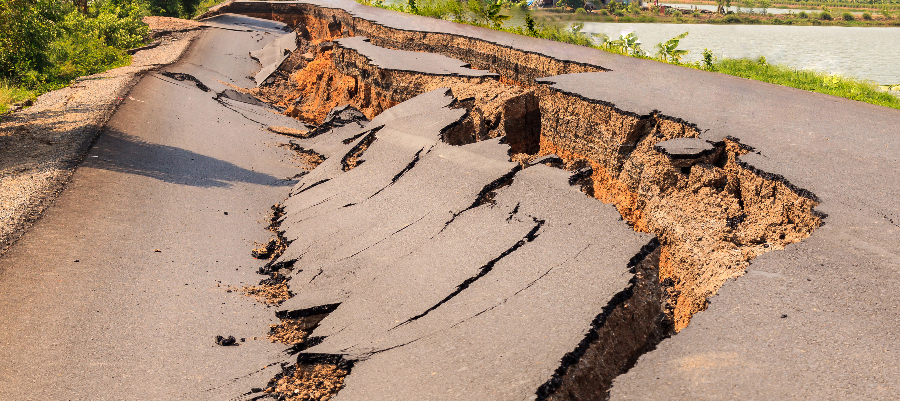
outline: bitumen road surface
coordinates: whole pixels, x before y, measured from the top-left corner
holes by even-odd
[[[247,55],[283,34],[280,24],[256,20],[218,18],[214,28],[207,28],[179,62],[142,78],[116,112],[63,193],[36,224],[0,260],[0,400],[134,400],[229,399],[254,387],[262,387],[274,374],[265,366],[284,359],[283,346],[271,344],[265,336],[271,323],[278,323],[271,309],[228,289],[259,282],[255,270],[263,264],[249,256],[255,242],[265,242],[271,235],[264,220],[269,206],[281,202],[295,181],[288,179],[302,170],[292,161],[291,151],[274,146],[284,140],[264,130],[268,124],[302,128],[296,121],[261,107],[214,97],[229,84],[245,87],[256,86],[250,78],[261,66]],[[173,79],[162,72],[189,73],[210,89],[203,91],[193,81]],[[217,334],[246,339],[237,346],[222,347],[215,344]]]

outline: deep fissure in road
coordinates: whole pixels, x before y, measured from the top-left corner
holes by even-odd
[[[587,334],[575,350],[565,356],[551,379],[535,391],[540,399],[595,399],[606,395],[615,377],[627,371],[640,355],[653,349],[660,341],[689,325],[692,316],[706,308],[708,299],[729,279],[742,275],[754,257],[804,239],[823,222],[824,215],[813,210],[819,202],[815,195],[792,184],[778,174],[761,171],[742,162],[739,157],[755,150],[730,137],[693,152],[669,152],[666,144],[673,140],[692,139],[699,142],[700,127],[676,117],[659,114],[637,115],[617,109],[614,105],[583,98],[534,81],[538,78],[573,72],[604,71],[602,67],[567,62],[482,41],[448,34],[400,31],[351,16],[342,10],[299,4],[242,4],[227,11],[287,22],[298,34],[298,48],[269,83],[250,92],[285,109],[285,113],[328,132],[334,114],[355,109],[370,120],[391,107],[436,88],[447,88],[455,99],[453,107],[466,110],[462,119],[443,134],[444,142],[458,146],[503,136],[511,158],[526,168],[536,162],[572,171],[570,185],[578,185],[586,195],[614,205],[632,229],[657,236],[627,267],[634,275],[628,288],[612,298],[594,320]],[[359,35],[368,37],[374,45],[392,49],[440,53],[497,74],[471,77],[379,68],[361,52],[341,45],[339,39]],[[344,172],[354,169],[365,151],[378,137],[377,129],[346,139],[357,146],[342,156]],[[490,197],[506,185],[497,185],[472,201],[472,206],[453,215],[447,225],[465,210],[490,205]],[[494,181],[503,184],[513,180],[518,169]],[[326,181],[322,180],[299,190],[294,196]],[[272,261],[289,270],[291,261],[277,261]],[[415,159],[407,169],[397,174],[396,179],[415,166]],[[430,309],[394,328],[426,315]]]

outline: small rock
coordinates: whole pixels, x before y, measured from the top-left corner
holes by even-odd
[[[161,250],[159,249],[155,249],[154,252],[157,253],[161,253]]]
[[[224,336],[219,335],[215,337],[216,344],[217,344],[221,346],[229,346],[236,345],[236,340],[234,336],[222,337]]]

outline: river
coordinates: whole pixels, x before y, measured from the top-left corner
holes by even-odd
[[[710,49],[716,57],[756,59],[763,55],[770,64],[782,64],[801,69],[809,69],[869,80],[882,84],[900,84],[900,28],[892,27],[783,26],[779,25],[715,25],[691,24],[615,23],[586,22],[582,32],[607,34],[612,39],[618,38],[622,32],[633,32],[641,41],[645,50],[653,54],[655,45],[687,31],[689,35],[680,42],[679,48],[691,51],[684,59],[688,61],[700,61],[705,48]]]

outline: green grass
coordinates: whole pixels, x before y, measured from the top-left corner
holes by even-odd
[[[6,113],[11,105],[35,97],[35,92],[17,86],[9,84],[6,80],[0,80],[0,114]]]
[[[209,10],[212,7],[217,5],[223,1],[221,0],[201,0],[199,4],[196,6],[196,10],[192,18],[196,19],[198,17]]]
[[[900,109],[900,98],[879,90],[877,86],[871,82],[813,71],[799,70],[785,66],[768,64],[746,59],[725,59],[714,63],[712,70],[726,74],[814,92],[822,93],[892,108]]]

